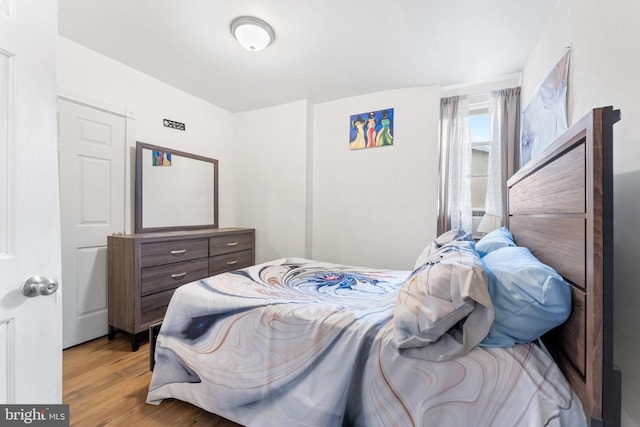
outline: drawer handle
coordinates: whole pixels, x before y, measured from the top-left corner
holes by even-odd
[[[186,253],[188,251],[185,249],[181,249],[183,250],[172,250],[170,253],[173,255],[181,255]]]
[[[229,261],[225,264],[229,265],[233,265],[237,263],[238,261],[236,260],[232,260],[234,261]]]
[[[173,274],[172,273],[171,278],[176,279],[184,277],[188,273],[184,272],[179,273]]]
[[[227,246],[236,246],[240,243],[238,242],[231,242],[227,243]]]

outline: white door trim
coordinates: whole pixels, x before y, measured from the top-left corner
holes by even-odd
[[[109,113],[118,115],[135,120],[135,113],[127,107],[122,107],[114,105],[102,100],[97,99],[63,88],[58,88],[58,98],[73,102],[92,108],[105,111]]]

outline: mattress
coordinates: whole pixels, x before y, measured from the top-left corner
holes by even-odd
[[[168,397],[183,400],[246,426],[502,426],[506,425],[533,426],[548,425],[577,426],[586,424],[581,405],[551,357],[536,342],[508,348],[476,348],[462,357],[442,362],[422,360],[401,355],[393,342],[393,315],[399,289],[411,272],[346,266],[298,258],[285,258],[193,282],[177,289],[168,308],[156,345],[155,366],[146,402],[157,404]]]

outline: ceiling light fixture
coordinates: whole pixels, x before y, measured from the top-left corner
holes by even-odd
[[[230,30],[233,35],[245,49],[255,52],[262,50],[274,41],[275,37],[275,33],[272,27],[266,22],[258,18],[247,16],[243,16],[235,19],[231,22]]]

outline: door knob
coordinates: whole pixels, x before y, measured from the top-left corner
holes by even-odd
[[[56,280],[42,276],[35,275],[29,278],[22,284],[21,289],[22,293],[27,297],[33,297],[41,295],[45,296],[50,295],[56,292],[58,287],[58,283]]]

